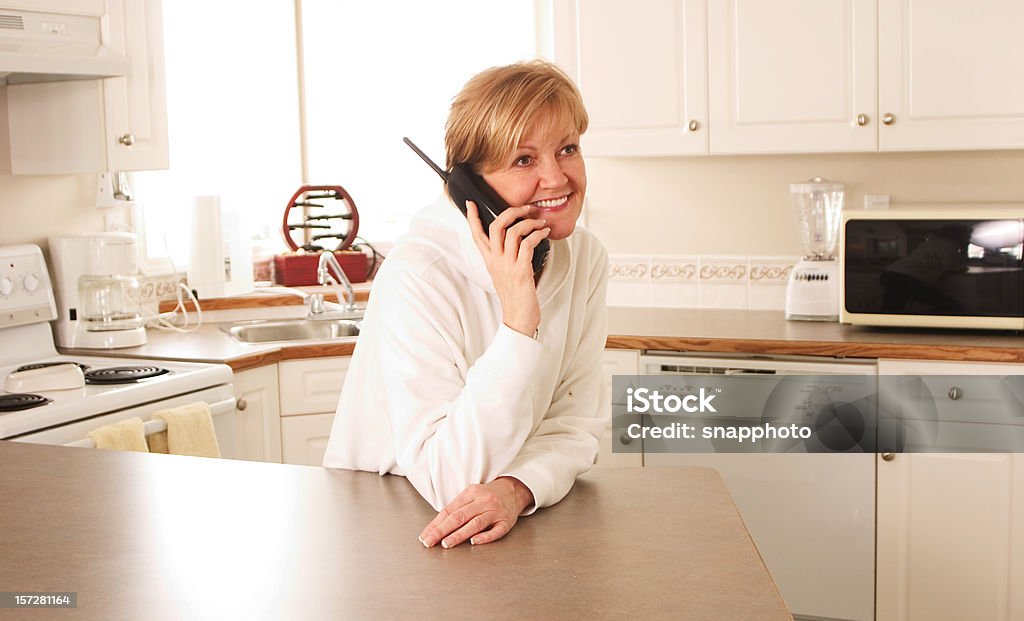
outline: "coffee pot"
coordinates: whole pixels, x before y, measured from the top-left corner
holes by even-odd
[[[109,349],[137,346],[147,342],[141,303],[136,238],[133,233],[90,233],[49,238],[49,248],[53,268],[58,317],[54,324],[55,336],[58,346],[70,348]]]

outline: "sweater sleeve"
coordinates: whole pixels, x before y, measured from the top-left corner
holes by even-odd
[[[600,438],[608,422],[603,415],[600,401],[602,397],[602,357],[607,337],[607,313],[606,300],[608,261],[606,252],[602,249],[591,270],[590,286],[580,341],[566,375],[558,386],[548,413],[503,475],[517,478],[532,491],[535,502],[524,514],[533,513],[537,509],[555,504],[567,494],[577,477],[589,470],[596,460]]]
[[[393,436],[396,464],[416,489],[438,511],[469,485],[493,480],[509,466],[533,428],[534,376],[545,350],[540,343],[501,324],[489,346],[462,377],[453,352],[457,345],[436,309],[444,297],[417,274],[404,270],[391,274],[395,281],[373,292],[382,311],[375,329],[377,358]]]

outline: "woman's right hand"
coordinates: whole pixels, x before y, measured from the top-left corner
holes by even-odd
[[[540,321],[540,310],[532,263],[533,252],[542,239],[546,238],[550,232],[543,219],[529,219],[530,206],[509,208],[499,214],[485,235],[477,207],[473,201],[466,201],[467,217],[473,238],[484,259],[485,264],[493,282],[503,310],[503,322],[510,328],[533,338]],[[518,218],[524,218],[520,222],[513,224]]]

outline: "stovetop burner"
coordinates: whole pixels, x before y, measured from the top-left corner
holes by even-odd
[[[63,364],[75,364],[85,373],[91,368],[87,365],[80,363],[68,361],[64,362],[57,361],[55,362],[46,362],[29,364],[21,366],[16,369],[16,372],[20,372],[24,371],[50,367]]]
[[[28,409],[44,405],[51,402],[51,400],[40,395],[25,393],[14,393],[10,394],[0,394],[0,412],[10,412]]]
[[[168,369],[154,366],[138,365],[139,366],[124,366],[95,369],[85,372],[85,383],[90,384],[113,384],[132,383],[170,373]]]

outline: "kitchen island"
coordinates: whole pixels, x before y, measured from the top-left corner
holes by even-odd
[[[424,549],[415,537],[435,513],[402,477],[298,466],[31,445],[0,441],[0,548],[4,549],[0,590],[77,592],[77,610],[50,611],[46,616],[74,619],[291,618],[642,618],[775,620],[791,618],[717,472],[701,468],[598,469],[583,476],[563,502],[521,520],[508,536],[492,545]],[[40,618],[40,610],[4,610],[4,617]]]

